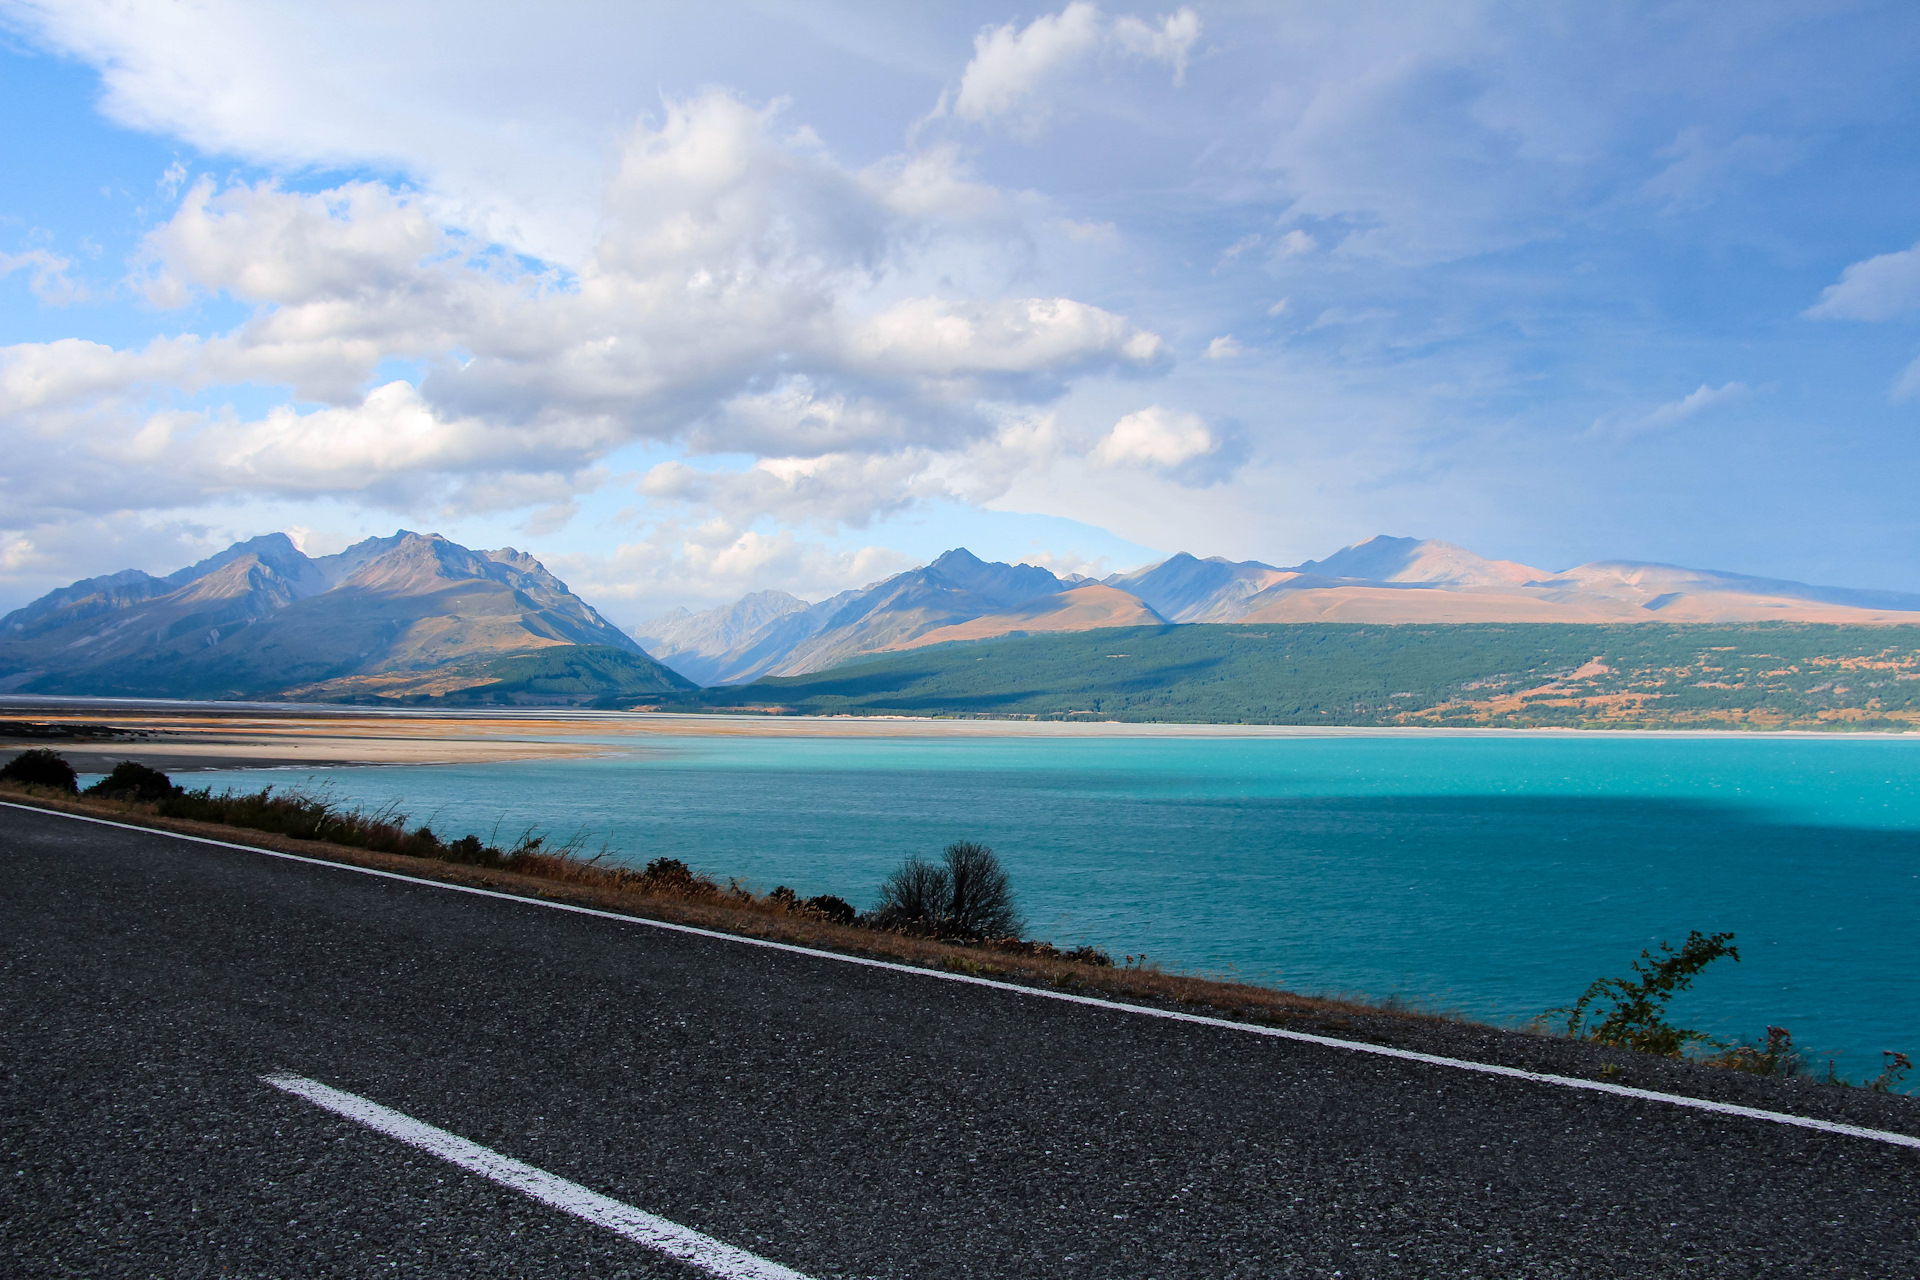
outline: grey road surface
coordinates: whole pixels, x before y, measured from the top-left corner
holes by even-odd
[[[696,1276],[687,1266],[262,1082],[272,1074],[318,1081],[811,1277],[1920,1276],[1920,1150],[918,977],[0,808],[0,1273],[12,1276]]]

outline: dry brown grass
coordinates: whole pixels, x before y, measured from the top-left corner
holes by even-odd
[[[220,824],[159,816],[155,805],[73,797],[46,789],[0,784],[0,797],[39,808],[94,817],[347,865],[402,873],[416,878],[601,909],[641,918],[690,925],[719,932],[1122,1001],[1188,1009],[1197,1013],[1339,1033],[1350,1030],[1352,1017],[1439,1020],[1434,1014],[1301,995],[1272,988],[1165,971],[1157,966],[1118,967],[1078,962],[1042,944],[1002,941],[969,945],[836,924],[731,883],[723,886],[703,877],[684,887],[665,886],[631,869],[608,867],[566,852],[521,855],[512,868],[487,868],[292,837]]]

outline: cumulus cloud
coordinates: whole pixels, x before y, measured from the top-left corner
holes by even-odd
[[[1149,470],[1186,485],[1197,486],[1217,483],[1231,474],[1245,458],[1240,441],[1216,429],[1197,413],[1177,411],[1154,405],[1123,416],[1092,450],[1088,458],[1097,466]]]
[[[1838,282],[1824,290],[1821,299],[1804,313],[1808,318],[1875,321],[1892,319],[1920,306],[1920,244],[1910,249],[1880,255],[1847,266]]]
[[[1003,496],[1019,474],[1042,468],[1079,450],[1052,414],[1005,414],[989,433],[960,448],[907,447],[885,454],[844,452],[800,457],[763,457],[744,469],[699,468],[676,460],[655,465],[640,481],[638,490],[646,496],[715,512],[730,524],[746,526],[763,517],[795,527],[811,526],[826,534],[865,526],[923,502],[940,499],[979,504]]]
[[[1045,116],[1045,89],[1074,67],[1104,55],[1165,63],[1172,68],[1174,85],[1183,84],[1189,53],[1200,32],[1200,19],[1190,7],[1150,22],[1129,15],[1109,20],[1089,0],[1075,0],[1058,13],[1041,16],[1023,27],[1010,23],[984,31],[975,39],[975,52],[950,100],[944,99],[935,112],[973,121],[1004,119],[1031,130]]]
[[[1070,372],[1097,364],[1146,368],[1160,361],[1165,347],[1158,335],[1139,329],[1119,315],[1067,298],[1019,298],[988,301],[919,298],[903,301],[866,321],[849,335],[851,351],[870,371],[917,372],[942,380],[965,376],[1022,375]]]
[[[1044,403],[1088,372],[1157,370],[1167,358],[1163,339],[1116,313],[1070,297],[901,292],[916,255],[993,204],[944,157],[851,171],[774,109],[716,92],[667,106],[660,121],[630,131],[608,187],[601,239],[575,272],[551,271],[494,250],[440,223],[417,195],[369,181],[298,193],[269,182],[222,186],[202,177],[142,244],[136,279],[157,304],[215,294],[250,306],[248,319],[224,334],[166,336],[128,350],[76,339],[0,348],[0,430],[15,449],[13,517],[63,503],[141,507],[236,494],[363,494],[378,502],[416,502],[430,492],[498,506],[515,494],[560,510],[566,477],[587,475],[605,454],[635,440],[818,464],[756,489],[771,510],[791,508],[787,490],[849,522],[820,492],[871,482],[879,511],[940,457],[993,447],[1007,405]],[[291,388],[301,402],[249,415],[202,403],[239,384]],[[425,373],[411,382],[376,376],[388,360],[414,361]],[[130,457],[148,473],[137,487],[107,473]],[[74,483],[41,488],[33,478],[58,468]],[[726,500],[744,512],[745,488]]]
[[[316,194],[289,194],[271,183],[218,190],[212,177],[202,177],[193,184],[172,219],[146,236],[142,252],[155,271],[144,283],[150,301],[163,306],[181,304],[194,288],[222,292],[247,301],[285,305],[379,297],[404,288],[423,260],[442,249],[446,234],[411,201],[380,183],[356,182]]]

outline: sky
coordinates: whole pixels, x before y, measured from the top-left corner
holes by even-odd
[[[81,577],[130,568],[166,573],[241,538],[286,529],[313,555],[403,527],[532,552],[621,625],[774,587],[812,600],[926,561],[948,548],[1101,576],[1184,551],[1287,566],[1377,534],[1432,537],[1554,571],[1597,559],[1649,560],[1846,586],[1920,590],[1920,10],[1909,4],[1103,4],[606,3],[261,5],[220,0],[0,0],[0,610]]]

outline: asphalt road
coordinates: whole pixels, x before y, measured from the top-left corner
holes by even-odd
[[[276,1073],[316,1080],[813,1277],[1636,1276],[1920,1276],[1920,1150],[900,974],[0,808],[0,1271],[11,1276],[695,1276],[687,1266],[262,1082]]]

